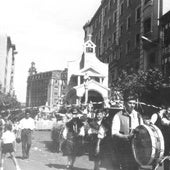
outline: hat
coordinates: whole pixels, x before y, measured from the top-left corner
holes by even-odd
[[[76,114],[78,114],[78,110],[75,108],[71,108],[69,111],[69,113]]]
[[[136,94],[131,91],[125,91],[123,97],[124,101],[135,100],[137,100],[138,96],[137,98],[137,94]]]

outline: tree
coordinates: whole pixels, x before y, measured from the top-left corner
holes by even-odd
[[[8,94],[7,95],[1,92],[0,93],[0,110],[13,109],[20,108],[21,106],[20,102],[18,102],[16,98],[11,96],[12,95]]]
[[[122,97],[126,91],[131,91],[133,94],[138,96],[141,102],[142,101],[151,104],[160,105],[162,104],[162,100],[163,96],[160,95],[160,93],[164,83],[167,83],[169,80],[169,78],[163,76],[162,71],[157,68],[153,68],[146,71],[142,71],[127,73],[127,72],[123,70],[118,79],[112,83],[112,88],[113,96],[116,91],[122,92],[121,93]]]

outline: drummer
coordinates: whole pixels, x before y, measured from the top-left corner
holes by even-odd
[[[170,134],[170,106],[166,106],[165,108],[161,109],[158,113],[154,113],[151,118],[150,122],[154,124],[159,127],[162,132],[162,133],[164,137],[165,145],[165,151],[164,156],[170,156],[170,136],[169,138]],[[164,165],[164,170],[169,170],[170,168],[170,162],[169,160],[165,160]]]
[[[137,170],[140,168],[139,167],[134,158],[133,155],[131,148],[131,140],[133,137],[133,132],[135,128],[139,125],[143,124],[143,120],[140,114],[136,111],[135,112],[135,107],[137,99],[138,98],[134,95],[129,93],[130,92],[125,92],[123,98],[124,96],[124,109],[118,112],[114,117],[112,121],[112,134],[116,156],[117,159],[119,163],[120,169],[125,170]]]

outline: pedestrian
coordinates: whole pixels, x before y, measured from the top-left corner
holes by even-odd
[[[139,113],[135,110],[136,100],[137,102],[137,97],[133,94],[127,91],[124,94],[124,109],[115,114],[112,121],[112,126],[111,131],[113,139],[114,144],[114,150],[116,154],[116,157],[118,161],[119,165],[122,170],[137,170],[139,169],[139,165],[136,162],[133,155],[132,151],[131,140],[133,136],[133,132],[136,127],[142,124],[143,124],[143,119]]]
[[[170,154],[170,136],[169,138],[170,134],[170,106],[166,106],[166,107],[162,109],[158,112],[153,114],[151,118],[150,123],[152,123],[156,125],[161,131],[163,135],[165,144],[165,149],[164,156],[169,156]],[[168,159],[167,158],[164,162],[164,170],[169,170],[170,168],[170,160]]]
[[[83,123],[78,116],[78,109],[74,108],[73,107],[70,111],[72,115],[73,113],[73,118],[66,123],[65,128],[63,132],[63,137],[65,140],[62,144],[61,150],[62,150],[64,156],[67,156],[67,164],[66,168],[68,169],[72,169],[77,156],[79,156],[83,155],[83,140],[85,133],[84,129],[84,125]]]
[[[19,127],[21,131],[21,137],[22,149],[22,153],[23,159],[25,159],[29,158],[29,154],[32,142],[32,135],[33,131],[35,128],[35,123],[34,119],[30,117],[30,110],[26,109],[25,112],[25,117],[22,119],[21,120],[19,124]]]
[[[6,111],[5,112],[3,117],[4,123],[4,131],[6,131],[6,125],[7,127],[9,123],[10,124],[12,125],[12,130],[13,128],[13,122],[9,119],[10,113],[10,111],[8,110]]]
[[[20,170],[20,168],[17,161],[15,157],[15,139],[16,141],[15,135],[12,131],[12,126],[11,124],[7,124],[6,126],[6,130],[7,131],[3,132],[1,140],[2,140],[2,144],[1,145],[2,149],[1,154],[1,166],[0,170],[3,170],[4,166],[4,164],[5,158],[7,153],[9,153],[13,161],[16,168],[16,170]]]
[[[0,137],[1,137],[3,132],[4,132],[5,121],[4,120],[2,117],[2,115],[0,115]]]

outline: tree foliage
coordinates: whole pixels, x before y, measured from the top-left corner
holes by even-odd
[[[112,88],[113,96],[116,91],[122,92],[120,93],[123,95],[125,91],[131,91],[132,94],[138,95],[139,99],[144,102],[146,102],[152,104],[160,105],[163,96],[160,95],[161,91],[162,87],[163,89],[163,84],[168,82],[168,80],[170,80],[163,76],[162,72],[157,68],[153,68],[146,71],[143,71],[139,70],[138,72],[134,72],[128,73],[126,71],[122,71],[122,72],[117,80],[112,83]]]
[[[5,94],[1,92],[0,93],[0,110],[13,109],[20,108],[21,106],[20,102],[17,101],[16,97],[14,97],[9,94]]]

